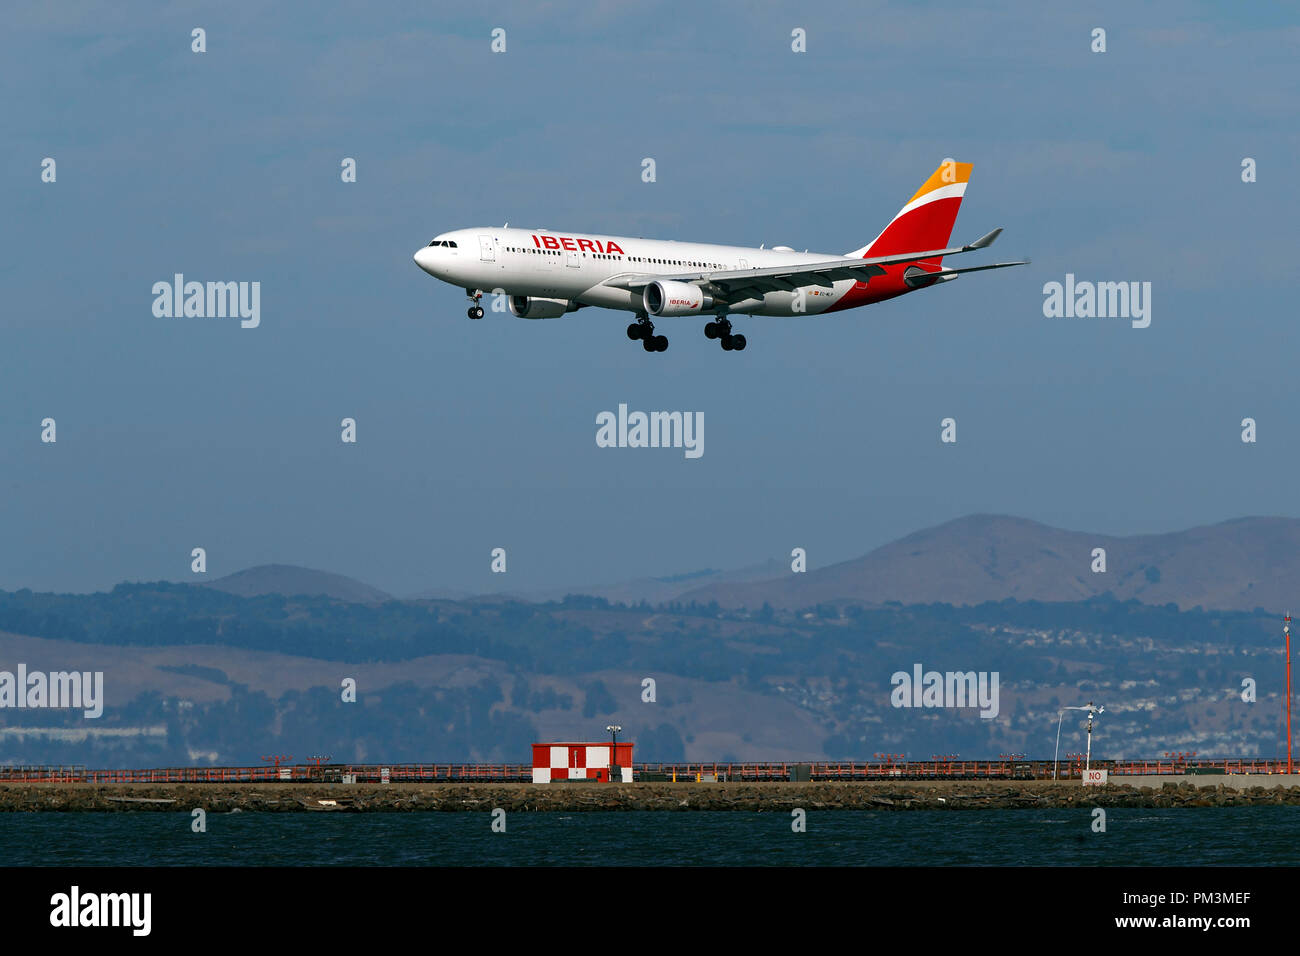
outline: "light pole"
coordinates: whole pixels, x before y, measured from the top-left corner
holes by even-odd
[[[1291,726],[1291,677],[1290,654],[1290,619],[1289,611],[1284,620],[1286,678],[1286,713],[1287,735],[1287,774],[1293,774]]]
[[[260,758],[264,761],[271,762],[274,766],[274,779],[280,779],[280,767],[282,763],[286,763],[293,758],[291,755],[276,754],[274,755],[265,755]]]
[[[1081,706],[1068,706],[1061,709],[1058,719],[1058,730],[1054,760],[1053,780],[1057,780],[1057,767],[1059,760],[1059,744],[1060,734],[1064,713],[1068,710],[1090,710],[1092,704]],[[1090,732],[1091,724],[1089,724],[1089,734]]]
[[[1088,713],[1087,734],[1087,748],[1085,768],[1085,779],[1090,763],[1091,736],[1094,718],[1104,711],[1104,707],[1098,708],[1094,711],[1094,706],[1091,701],[1087,706]]]
[[[616,764],[616,751],[617,733],[622,730],[622,726],[610,724],[606,728],[607,732],[611,733],[612,737],[610,761],[609,782],[614,782],[614,772],[619,769]]]

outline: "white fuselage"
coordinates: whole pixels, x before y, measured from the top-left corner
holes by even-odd
[[[441,234],[414,255],[418,265],[431,275],[462,288],[509,295],[570,300],[578,304],[637,312],[642,309],[642,292],[603,284],[610,278],[623,275],[686,276],[703,272],[731,271],[820,262],[838,258],[833,254],[798,252],[783,248],[767,249],[502,227],[458,230]],[[832,288],[814,286],[804,290],[803,308],[795,309],[795,292],[776,291],[728,304],[722,312],[781,316],[816,314],[831,308],[856,284],[852,279],[835,281]]]

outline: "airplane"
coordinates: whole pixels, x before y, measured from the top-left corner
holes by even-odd
[[[1002,231],[1001,227],[962,247],[946,248],[973,165],[946,159],[872,242],[842,256],[795,251],[786,246],[752,248],[699,243],[500,227],[469,228],[442,233],[414,254],[416,265],[432,276],[465,289],[470,301],[469,318],[483,318],[483,291],[506,294],[511,314],[526,319],[553,319],[589,306],[634,312],[626,333],[649,353],[668,349],[668,337],[655,332],[654,318],[711,316],[704,328],[706,338],[719,341],[724,351],[744,351],[747,337],[733,329],[730,316],[790,316],[819,315],[867,305],[954,280],[962,274],[1028,264],[1027,260],[954,268],[942,265],[943,258],[990,247]]]

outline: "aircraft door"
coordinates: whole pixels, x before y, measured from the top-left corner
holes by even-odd
[[[482,262],[491,262],[496,260],[494,239],[490,236],[479,236],[480,248],[480,257]]]

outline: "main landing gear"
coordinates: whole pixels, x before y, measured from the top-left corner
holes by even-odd
[[[467,314],[470,319],[482,319],[484,316],[484,310],[480,304],[483,294],[480,290],[474,289],[467,289],[466,291],[473,304],[467,309]]]
[[[705,328],[705,336],[710,339],[720,339],[722,350],[727,351],[743,351],[747,344],[744,334],[733,333],[730,321],[721,315],[717,320],[706,323]]]
[[[638,313],[636,321],[627,327],[627,337],[632,340],[641,340],[645,352],[665,352],[669,346],[667,336],[655,335],[653,326],[646,313]]]

